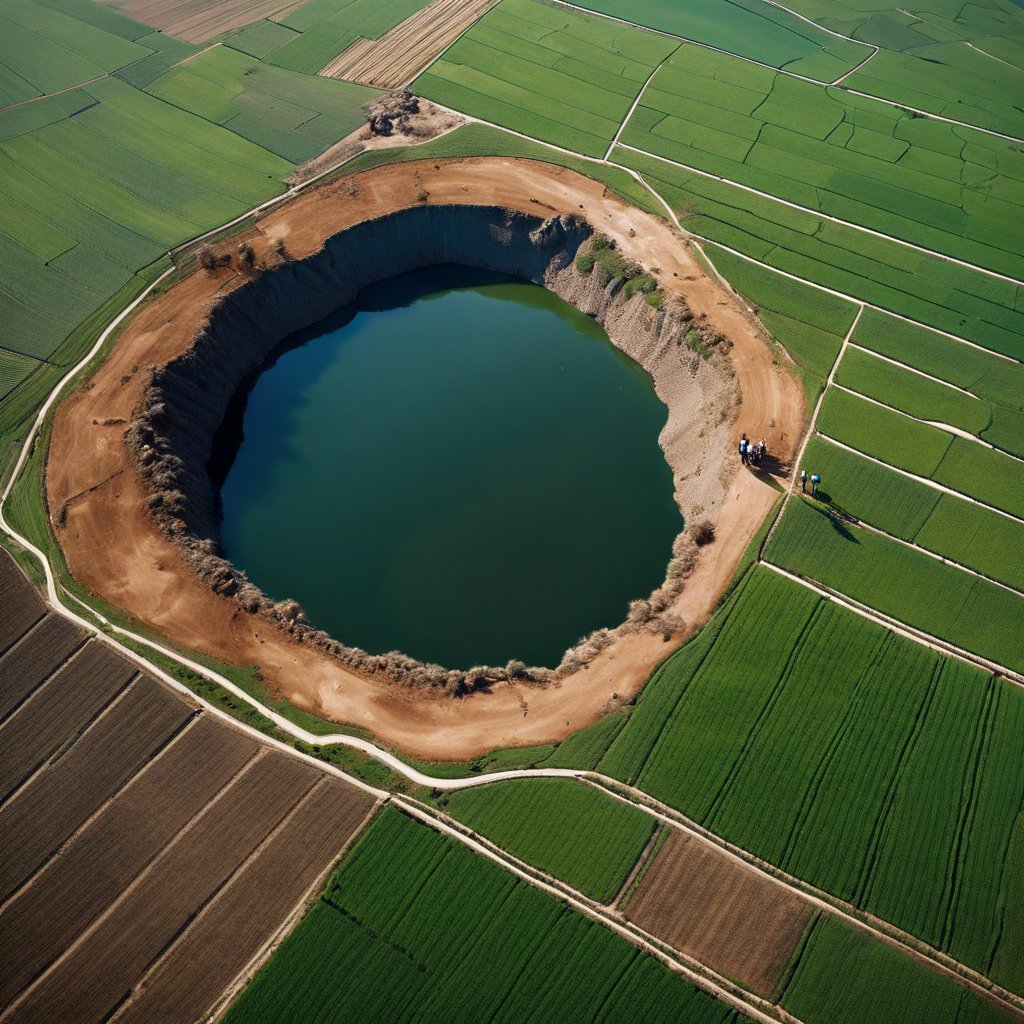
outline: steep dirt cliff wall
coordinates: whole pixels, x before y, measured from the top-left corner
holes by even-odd
[[[284,338],[354,300],[365,286],[425,266],[454,263],[510,274],[544,285],[603,323],[612,341],[650,372],[657,392],[669,408],[669,418],[660,440],[674,475],[676,499],[685,519],[710,513],[720,504],[728,480],[703,468],[712,446],[724,451],[735,395],[731,366],[719,351],[703,356],[684,343],[696,333],[713,346],[723,340],[707,333],[679,300],[668,309],[654,309],[639,291],[627,297],[623,275],[613,278],[594,267],[585,273],[573,262],[579,251],[593,244],[594,230],[585,220],[573,217],[543,219],[495,207],[423,205],[356,225],[328,239],[314,255],[265,270],[224,296],[213,308],[206,324],[182,355],[154,369],[127,435],[130,451],[151,486],[150,506],[163,531],[182,547],[191,566],[216,592],[235,596],[246,612],[266,614],[303,641],[314,643],[349,663],[396,679],[466,689],[512,675],[542,681],[551,673],[515,667],[467,675],[424,666],[395,653],[380,658],[347,648],[306,624],[296,602],[273,603],[219,553],[219,503],[207,472],[213,439],[235,391]],[[681,537],[665,585],[633,612],[630,629],[655,621],[681,587],[689,563],[688,542]],[[563,667],[578,663],[611,641],[606,629],[569,653]]]

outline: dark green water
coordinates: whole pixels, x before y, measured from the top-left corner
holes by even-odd
[[[668,414],[643,371],[613,348],[601,327],[545,289],[517,280],[461,267],[441,267],[390,280],[366,290],[356,303],[290,340],[256,379],[244,410],[244,437],[223,486],[223,542],[229,557],[272,597],[298,599],[312,623],[345,643],[376,653],[394,649],[451,667],[503,663],[513,656],[532,664],[555,665],[566,648],[595,628],[620,623],[631,599],[645,596],[661,582],[681,520],[673,499],[671,474],[656,440]]]

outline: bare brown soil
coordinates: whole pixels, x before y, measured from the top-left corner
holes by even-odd
[[[152,678],[141,676],[123,688],[135,667],[94,638],[54,674],[7,720],[26,736],[43,735],[42,748],[58,750],[0,810],[0,1019],[97,1022],[108,1020],[134,991],[144,1012],[136,1019],[187,1021],[203,1018],[256,953],[275,937],[314,882],[323,875],[372,808],[372,797],[309,763],[259,743],[232,726],[207,715]],[[38,600],[29,582],[0,553],[0,574],[17,584],[9,590],[12,601]],[[0,670],[39,632],[33,629],[0,660]],[[69,637],[56,636],[66,652]],[[60,701],[42,699],[59,692]]]
[[[705,841],[670,828],[668,837],[623,911],[626,917],[674,948],[702,962],[721,975],[736,979],[764,997],[770,999],[811,917],[812,907],[792,891],[756,872]]]
[[[435,0],[430,4],[410,16],[376,40],[363,38],[357,39],[320,71],[320,75],[357,82],[385,89],[397,88],[409,82],[497,0]]]
[[[76,736],[128,683],[135,672],[134,668],[101,643],[92,641],[50,679],[0,727],[0,799],[5,799],[33,772],[65,743]]]
[[[322,780],[260,853],[233,878],[160,963],[136,987],[130,1000],[112,1020],[142,1024],[175,1024],[183,1020],[197,1020],[218,1001],[223,989],[223,979],[239,976],[310,889],[368,815],[369,803],[363,795],[337,780]],[[253,893],[262,894],[256,902]]]
[[[46,611],[46,607],[35,590],[24,586],[24,578],[12,559],[5,556],[0,558],[0,606],[3,610],[0,620],[0,654],[14,643],[29,629],[42,618]]]
[[[107,1021],[124,996],[195,915],[315,783],[319,775],[314,768],[282,753],[266,750],[211,803],[183,835],[163,851],[151,866],[84,938],[27,995],[9,1016],[11,1021],[70,1020]]]
[[[84,635],[60,615],[51,613],[38,623],[0,658],[0,720],[6,717],[64,661],[84,642]]]
[[[289,0],[99,0],[131,18],[193,43],[199,43],[264,18],[283,17],[301,5]]]
[[[108,799],[117,793],[195,713],[168,689],[143,676],[133,683],[128,692],[62,757],[36,781],[5,804],[0,812],[0,901],[6,898]]]
[[[586,667],[545,690],[502,685],[489,694],[459,699],[416,692],[357,675],[323,653],[296,643],[285,633],[241,612],[235,600],[215,595],[188,571],[175,544],[161,534],[146,509],[148,490],[128,456],[123,436],[149,375],[141,370],[178,356],[207,317],[211,303],[242,280],[229,268],[194,273],[153,300],[132,320],[90,383],[63,403],[55,417],[47,473],[49,509],[66,508],[66,528],[57,532],[72,572],[89,589],[181,645],[238,665],[258,664],[272,692],[325,717],[369,729],[385,743],[420,757],[463,760],[497,747],[553,742],[598,719],[608,707],[635,694],[672,647],[648,632],[621,637]],[[383,167],[309,191],[257,222],[252,241],[258,263],[273,262],[278,245],[296,260],[318,251],[326,238],[355,223],[419,204],[424,190],[432,203],[501,206],[535,216],[580,214],[615,241],[625,257],[654,269],[667,294],[683,295],[693,312],[730,339],[740,395],[737,426],[755,438],[764,436],[783,467],[792,456],[804,419],[803,391],[789,370],[775,366],[770,348],[730,295],[708,276],[672,227],[616,198],[599,182],[548,164],[502,157],[408,163]],[[716,518],[717,541],[705,549],[673,610],[687,623],[676,642],[704,624],[729,581],[740,556],[775,500],[776,492],[752,474],[736,472]],[[719,471],[732,475],[738,460],[731,444]]]

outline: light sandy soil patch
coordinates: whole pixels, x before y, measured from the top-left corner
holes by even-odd
[[[637,633],[622,637],[585,668],[544,689],[500,685],[492,693],[457,699],[365,678],[240,610],[234,599],[217,596],[186,569],[177,546],[160,532],[147,510],[148,489],[128,455],[123,435],[148,379],[145,369],[177,357],[206,319],[212,301],[239,282],[232,269],[192,274],[141,308],[91,381],[62,404],[55,417],[47,473],[49,509],[66,508],[66,526],[57,533],[72,572],[87,588],[180,645],[237,665],[258,664],[272,693],[327,718],[368,729],[382,741],[412,755],[435,759],[468,759],[493,748],[554,742],[598,719],[612,705],[635,694],[673,647],[654,634]],[[804,422],[803,390],[789,370],[779,367],[758,329],[719,284],[708,276],[672,227],[616,198],[600,183],[560,167],[521,159],[478,158],[398,164],[359,174],[355,190],[346,178],[311,191],[259,221],[252,240],[258,264],[282,245],[292,259],[318,252],[326,238],[353,224],[418,204],[425,188],[432,203],[501,206],[535,216],[579,214],[616,241],[623,255],[657,271],[664,290],[685,296],[691,309],[733,342],[731,355],[741,393],[737,428],[765,439],[783,466],[791,458]],[[777,492],[752,474],[738,472],[716,514],[717,541],[705,549],[673,609],[688,625],[676,642],[704,624],[729,581],[740,556],[774,502]],[[732,473],[738,460],[731,444],[721,464]]]
[[[711,844],[670,828],[669,835],[623,911],[626,917],[674,948],[702,962],[718,973],[736,980],[770,999],[812,915],[811,905],[784,887],[747,867]]]
[[[409,82],[493,4],[497,0],[436,0],[411,16],[375,40],[360,37],[320,71],[322,75],[388,89],[401,86]]]

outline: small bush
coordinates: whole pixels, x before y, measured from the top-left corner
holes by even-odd
[[[218,264],[218,260],[212,249],[209,245],[202,245],[197,252],[197,259],[200,267],[206,270],[211,271],[217,268]]]
[[[700,332],[696,330],[689,330],[685,336],[685,343],[688,349],[694,352],[704,359],[708,359],[711,354],[711,350],[705,342]]]
[[[590,274],[594,267],[596,260],[594,254],[589,253],[580,253],[575,260],[575,266],[580,272],[586,275]]]
[[[694,542],[700,547],[706,546],[714,542],[715,538],[715,529],[713,524],[708,520],[703,520],[694,527]]]

